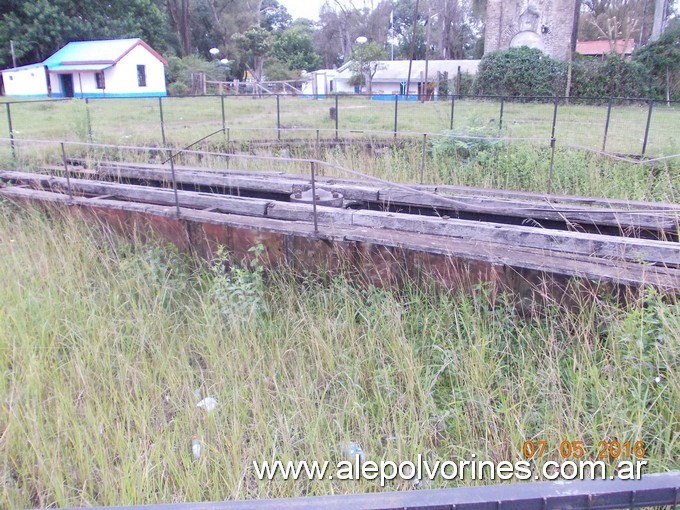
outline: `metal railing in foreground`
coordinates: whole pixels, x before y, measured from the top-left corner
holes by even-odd
[[[316,496],[286,499],[267,499],[263,500],[164,504],[134,506],[102,507],[111,509],[148,510],[305,510],[315,509],[344,510],[526,510],[628,509],[665,506],[672,509],[680,504],[680,470],[668,473],[643,475],[640,480],[618,480],[534,482],[459,488],[326,496]]]

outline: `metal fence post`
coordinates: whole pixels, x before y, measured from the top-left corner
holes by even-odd
[[[421,165],[420,180],[420,184],[423,184],[424,180],[424,174],[426,158],[426,149],[427,137],[427,133],[423,134],[422,148]]]
[[[398,103],[399,95],[395,94],[394,113],[394,135],[395,139],[397,138],[398,128]]]
[[[162,102],[162,98],[160,95],[158,98],[160,117],[161,132],[162,136],[162,142],[164,146],[166,143],[166,138],[164,126],[164,119]]]
[[[318,129],[316,129],[316,159],[320,159],[320,130]]]
[[[312,198],[313,212],[313,217],[314,231],[316,235],[318,232],[317,207],[316,185],[315,182],[315,169],[316,163],[313,161],[310,162],[311,172]]]
[[[612,105],[612,99],[610,98],[609,97],[606,119],[603,140],[602,149],[603,153],[605,150],[607,139],[610,121]]]
[[[88,133],[88,141],[92,143],[92,129],[90,112],[89,107],[89,98],[85,98],[86,117]]]
[[[62,155],[62,160],[64,167],[67,184],[67,188],[69,197],[71,199],[73,198],[71,185],[70,180],[70,172],[68,166],[66,155],[64,142],[60,142]]]
[[[648,141],[649,132],[651,120],[654,101],[651,98],[648,102],[648,113],[643,144],[641,154],[643,157],[645,153]]]
[[[453,130],[454,113],[455,103],[455,95],[451,95],[451,103],[450,122],[450,130]]]
[[[279,94],[276,94],[276,100],[277,120],[277,139],[280,140],[281,138],[281,133],[280,112],[280,98]]]
[[[335,139],[338,140],[339,138],[339,104],[338,95],[336,92],[335,97]]]
[[[559,98],[555,96],[554,103],[554,107],[552,125],[550,144],[551,149],[551,153],[549,173],[547,192],[548,196],[551,194],[554,164],[555,147],[556,143],[555,135],[557,114],[558,110]]]
[[[223,93],[220,97],[221,101],[221,111],[222,127],[223,131],[226,127],[225,106],[224,101],[224,97]]]
[[[174,195],[176,208],[176,212],[178,219],[180,216],[180,209],[178,197],[178,194],[176,178],[174,162],[174,156],[171,149],[166,149],[168,150],[171,173],[172,182]]]
[[[7,118],[8,124],[10,143],[12,155],[12,159],[16,159],[15,145],[14,138],[12,123],[11,114],[10,103],[5,103],[6,107]]]
[[[499,131],[502,130],[503,119],[504,111],[504,99],[505,99],[503,95],[501,95],[500,98],[500,105],[499,124]]]

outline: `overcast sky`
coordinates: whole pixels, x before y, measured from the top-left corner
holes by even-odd
[[[284,5],[293,18],[293,19],[300,18],[306,18],[314,20],[318,20],[319,9],[326,0],[279,0],[280,4]]]

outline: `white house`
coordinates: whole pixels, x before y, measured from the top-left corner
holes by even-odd
[[[389,99],[397,95],[406,95],[407,91],[409,60],[396,60],[394,61],[376,61],[377,69],[373,77],[371,89],[374,99]],[[476,74],[480,60],[428,60],[427,65],[427,81],[431,83],[444,79],[455,80],[459,74]],[[355,73],[351,68],[351,63],[347,63],[336,71],[332,79],[332,93],[367,93],[367,86],[362,89],[358,86],[351,84],[351,79]],[[413,60],[411,67],[411,75],[408,93],[409,98],[415,99],[425,91],[425,72],[426,62],[422,60]],[[319,80],[319,73],[328,73],[327,69],[309,74],[314,77],[309,81],[305,93],[313,94],[314,79]],[[438,94],[437,87],[434,87],[434,97]],[[317,90],[321,89],[317,83]],[[320,90],[317,94],[323,94]]]
[[[2,79],[6,95],[24,97],[113,97],[166,96],[165,70],[166,60],[141,39],[127,39],[73,42],[69,43],[42,63],[2,71]]]

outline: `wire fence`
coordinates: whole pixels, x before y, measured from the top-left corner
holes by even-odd
[[[452,96],[422,103],[399,95],[390,99],[352,95],[303,97],[283,94],[268,96],[199,96],[193,97],[20,101],[3,103],[7,139],[0,144],[0,164],[27,165],[29,152],[24,143],[21,157],[17,158],[17,143],[34,139],[126,145],[141,145],[176,150],[204,141],[200,149],[236,154],[269,155],[331,160],[353,168],[372,168],[369,172],[393,181],[466,185],[527,191],[675,202],[679,191],[677,177],[672,177],[675,162],[680,161],[680,104],[632,98],[580,99],[552,97]],[[520,162],[504,161],[505,167],[475,168],[474,158],[463,161],[443,158],[439,147],[485,147],[508,143],[531,145],[530,158]],[[607,179],[594,169],[574,161],[568,148],[602,155],[639,166],[667,165],[659,184],[644,171],[615,171]],[[399,153],[407,165],[394,163],[388,146],[409,148]],[[0,120],[0,138],[4,130]]]
[[[266,96],[210,96],[147,98],[119,98],[27,101],[5,102],[5,132],[12,138],[43,138],[87,141],[181,144],[220,128],[228,129],[230,141],[251,140],[337,139],[349,137],[434,136],[445,134],[464,136],[501,137],[518,141],[556,141],[563,146],[577,146],[599,151],[637,157],[665,155],[680,152],[680,103],[634,98],[575,98],[538,96],[516,97],[494,96],[441,96],[435,101],[422,102],[398,95],[392,97],[359,95],[299,96],[281,94]]]

